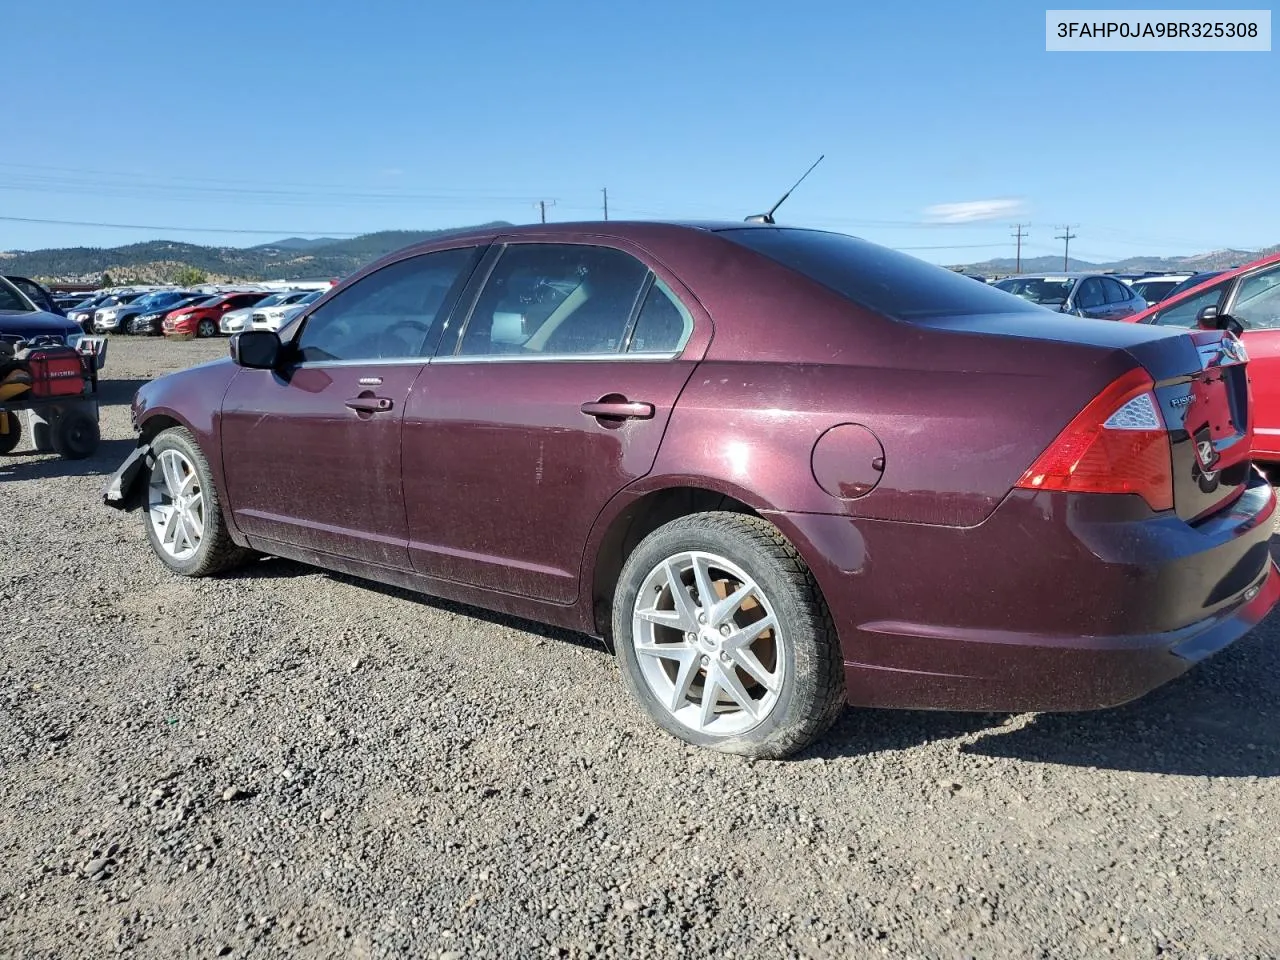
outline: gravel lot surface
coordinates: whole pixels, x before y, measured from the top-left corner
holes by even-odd
[[[269,559],[230,579],[176,580],[149,553],[138,516],[101,507],[100,485],[132,446],[127,402],[145,379],[225,353],[225,342],[113,341],[108,362],[101,454],[78,464],[23,451],[0,462],[0,957],[412,956],[417,957],[1266,957],[1280,952],[1280,620],[1134,706],[1100,714],[1002,716],[848,711],[823,743],[793,762],[757,763],[687,748],[650,727],[623,694],[613,659],[588,640]]]

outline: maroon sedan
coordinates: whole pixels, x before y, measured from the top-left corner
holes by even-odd
[[[144,530],[158,558],[177,574],[205,577],[267,553],[601,636],[614,644],[625,683],[657,725],[695,744],[755,756],[782,757],[819,736],[845,704],[977,710],[1074,710],[1121,704],[1163,683],[1247,633],[1276,603],[1280,585],[1267,549],[1276,497],[1249,459],[1250,409],[1244,354],[1232,336],[1062,317],[964,277],[849,236],[761,224],[609,223],[530,227],[453,236],[393,254],[345,281],[281,330],[237,334],[228,360],[165,376],[141,388],[132,407],[140,445],[107,485],[109,504],[143,506]]]

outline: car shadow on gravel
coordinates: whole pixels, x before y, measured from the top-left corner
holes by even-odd
[[[52,478],[97,475],[104,476],[111,475],[137,445],[133,439],[111,439],[101,441],[93,456],[80,460],[67,460],[50,453],[43,453],[27,448],[11,454],[0,456],[0,482],[48,479]]]
[[[997,758],[1134,772],[1223,777],[1280,777],[1280,628],[1274,623],[1197,667],[1173,682],[1126,706],[1092,713],[1034,715],[1028,722],[994,730],[962,746],[962,752]]]
[[[265,557],[258,561],[222,575],[226,579],[290,577],[299,576],[320,576],[378,594],[404,600],[456,615],[523,632],[549,640],[566,643],[604,653],[608,652],[601,641],[580,633],[432,596],[289,560],[271,557]]]

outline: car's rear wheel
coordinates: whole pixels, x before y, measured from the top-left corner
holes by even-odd
[[[211,319],[204,319],[199,321],[196,331],[197,338],[209,338],[215,336],[217,332],[217,325]]]
[[[639,544],[624,566],[614,598],[613,625],[621,670],[627,686],[656,724],[687,742],[723,751],[761,758],[782,758],[804,747],[826,730],[844,706],[843,662],[830,614],[807,565],[776,528],[760,518],[732,513],[708,513],[681,518],[656,530]]]
[[[147,480],[144,525],[149,542],[159,559],[171,570],[184,576],[203,577],[226,571],[245,561],[252,554],[232,542],[207,460],[192,435],[185,428],[175,427],[161,432],[151,443],[152,457]]]

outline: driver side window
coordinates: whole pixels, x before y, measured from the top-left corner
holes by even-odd
[[[1245,329],[1280,329],[1280,266],[1249,277],[1241,282],[1234,304],[1229,311],[1230,315],[1241,323]]]
[[[1082,284],[1075,300],[1075,306],[1084,309],[1092,309],[1102,306],[1105,301],[1105,292],[1101,281],[1097,278],[1087,278]]]
[[[476,251],[469,247],[429,253],[394,263],[368,275],[312,312],[307,318],[296,343],[301,362],[375,360],[425,357],[430,351],[428,335],[452,305],[470,270]]]

